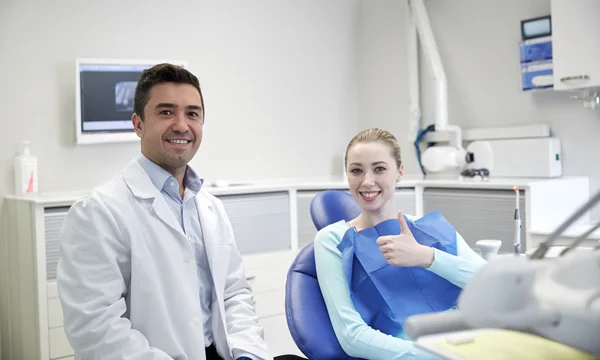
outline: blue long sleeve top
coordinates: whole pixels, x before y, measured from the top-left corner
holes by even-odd
[[[314,245],[316,269],[319,284],[328,312],[331,323],[337,338],[344,352],[352,357],[375,360],[407,359],[411,358],[426,359],[437,359],[437,358],[415,347],[413,341],[403,334],[395,337],[381,332],[372,328],[365,323],[355,308],[351,299],[349,286],[343,270],[341,253],[337,248],[349,226],[343,219],[320,230],[316,235]],[[468,246],[461,235],[457,233],[457,256],[452,255],[434,248],[434,261],[428,270],[446,279],[459,287],[463,288],[477,271],[487,262]],[[407,215],[408,219],[414,221],[416,217]]]

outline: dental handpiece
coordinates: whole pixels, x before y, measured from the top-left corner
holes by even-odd
[[[514,217],[515,228],[514,231],[514,254],[519,256],[521,252],[521,238],[520,240],[521,232],[521,219],[519,209],[519,190],[518,186],[514,186],[513,189],[515,192],[516,203]]]

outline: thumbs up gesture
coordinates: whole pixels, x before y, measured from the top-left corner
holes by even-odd
[[[434,262],[434,252],[433,248],[421,245],[416,240],[410,230],[403,215],[402,210],[400,210],[397,215],[401,231],[400,235],[385,236],[379,237],[376,242],[387,263],[393,266],[408,267],[415,267],[415,266],[427,268]]]

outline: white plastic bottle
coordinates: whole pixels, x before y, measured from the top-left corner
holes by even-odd
[[[15,190],[15,195],[20,195],[33,194],[38,192],[38,180],[37,161],[37,157],[31,155],[28,146],[30,141],[24,141],[22,150],[14,159]]]

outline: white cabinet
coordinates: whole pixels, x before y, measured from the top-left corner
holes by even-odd
[[[50,359],[61,359],[66,356],[74,355],[74,352],[67,339],[64,329],[62,308],[60,304],[56,282],[52,280],[47,283],[47,300],[48,322],[48,329],[49,353]]]
[[[0,262],[0,272],[8,274],[8,283],[4,284],[2,291],[6,291],[8,295],[1,298],[2,353],[0,357],[4,359],[59,360],[67,359],[74,354],[65,334],[63,326],[63,316],[56,286],[56,270],[59,254],[58,235],[68,210],[77,197],[66,196],[54,198],[20,198],[8,197],[5,202],[7,214],[7,234],[3,248],[8,250]],[[278,191],[218,196],[222,201],[229,215],[239,248],[252,278],[251,284],[255,290],[256,307],[260,322],[265,324],[266,339],[270,348],[288,353],[299,353],[292,340],[285,322],[284,303],[286,274],[294,257],[291,247],[291,221],[289,191]]]
[[[1,306],[3,357],[7,359],[36,359],[49,360],[51,349],[49,344],[50,332],[48,320],[48,311],[46,273],[46,259],[44,237],[44,210],[33,202],[10,199],[6,199],[5,206],[7,216],[7,228],[5,249],[7,249],[6,260],[1,263],[1,272],[8,273],[8,282],[2,290],[8,292],[8,301]],[[57,339],[58,348],[61,348],[61,339],[53,336],[52,340]],[[53,350],[56,351],[57,347],[53,345]]]
[[[218,196],[223,203],[226,212],[231,222],[238,249],[242,255],[291,249],[291,238],[290,201],[288,191],[273,192],[250,194],[222,195]]]
[[[551,9],[554,75],[554,90],[573,90],[587,88],[600,87],[600,0],[551,0]]]
[[[58,233],[70,206],[79,196],[63,195],[22,198],[8,197],[5,202],[7,233],[1,248],[6,250],[0,261],[0,273],[5,274],[0,301],[3,359],[61,360],[70,358],[73,352],[64,334],[62,314],[55,281],[58,252]],[[347,189],[347,185],[339,182],[304,185],[300,183],[288,187],[277,184],[268,190],[264,187],[236,189],[236,193],[216,194],[222,200],[229,215],[255,296],[256,312],[265,330],[265,338],[273,355],[286,354],[300,354],[291,337],[285,318],[285,283],[287,273],[296,253],[293,249],[301,248],[314,240],[316,230],[310,217],[309,204],[318,192],[328,189]],[[514,193],[511,189],[516,184],[523,190],[520,198],[523,221],[523,248],[532,248],[531,234],[548,234],[589,198],[589,179],[581,177],[544,180],[491,179],[487,182],[471,182],[451,180],[431,180],[405,181],[395,192],[396,208],[418,216],[438,208],[471,245],[480,238],[497,238],[504,241],[503,251],[508,251],[512,240]]]
[[[302,355],[292,338],[287,325],[285,311],[285,284],[288,271],[297,253],[290,251],[277,251],[268,253],[247,255],[243,257],[247,276],[251,279],[250,282],[255,298],[256,312],[259,318],[259,322],[264,328],[265,340],[270,352],[274,356],[288,354]]]
[[[308,244],[313,242],[317,231],[312,221],[310,213],[310,204],[312,200],[319,191],[297,191],[297,212],[298,244],[298,249],[301,249]]]
[[[478,239],[497,239],[502,241],[500,252],[511,252],[514,239],[514,212],[516,205],[516,195],[513,189],[515,179],[498,179],[487,182],[474,182],[470,184],[465,182],[423,181],[422,198],[424,214],[438,209],[462,236],[471,248],[478,250],[475,244]],[[523,251],[536,247],[539,243],[534,241],[532,234],[547,234],[552,232],[564,221],[589,199],[589,179],[581,177],[564,178],[558,179],[541,179],[516,182],[519,189],[519,204],[521,219],[521,245]],[[579,222],[589,223],[590,213],[580,216]]]
[[[404,214],[416,215],[416,201],[415,190],[411,188],[410,189],[406,188],[406,189],[396,189],[395,200],[396,210],[402,210]]]

